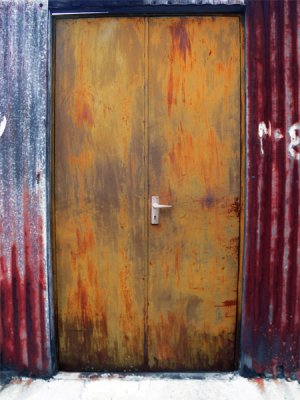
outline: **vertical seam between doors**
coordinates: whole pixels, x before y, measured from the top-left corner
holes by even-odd
[[[145,289],[144,308],[144,368],[148,370],[148,315],[149,293],[149,228],[148,224],[149,218],[149,137],[148,130],[149,108],[148,80],[149,76],[149,60],[148,53],[149,45],[148,47],[149,39],[149,21],[148,17],[144,17],[144,169],[145,173],[144,186],[144,239],[145,243],[144,270],[144,285]]]

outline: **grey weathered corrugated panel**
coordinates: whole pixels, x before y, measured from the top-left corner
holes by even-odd
[[[49,222],[47,216],[47,154],[47,34],[48,6],[47,1],[27,0],[2,0],[0,4],[0,120],[1,124],[0,151],[0,256],[1,278],[0,294],[1,316],[0,332],[1,344],[1,368],[46,375],[51,371],[49,312],[47,266],[47,232]]]
[[[242,353],[241,366],[243,373],[253,373],[292,376],[300,378],[300,229],[299,194],[300,158],[300,37],[300,1],[287,0],[279,1],[256,1],[252,0],[247,3],[246,26],[247,82],[248,86],[247,101],[247,190],[246,227],[246,252],[244,272],[244,294],[242,332]]]

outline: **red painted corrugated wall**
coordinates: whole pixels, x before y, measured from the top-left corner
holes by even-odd
[[[247,148],[246,221],[245,234],[244,297],[242,313],[242,346],[241,369],[243,373],[270,374],[274,376],[299,376],[300,328],[300,259],[299,201],[300,147],[299,131],[300,113],[299,107],[300,65],[300,1],[288,0],[274,0],[262,1],[252,0],[247,2],[246,15],[247,130]]]

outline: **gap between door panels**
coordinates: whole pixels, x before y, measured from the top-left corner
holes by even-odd
[[[148,88],[149,74],[149,65],[148,61],[149,57],[149,30],[148,17],[144,17],[144,175],[146,179],[144,181],[144,230],[145,250],[144,267],[145,279],[144,316],[144,369],[147,370],[148,366],[148,314],[149,292],[149,137],[148,133],[149,111],[149,92]]]

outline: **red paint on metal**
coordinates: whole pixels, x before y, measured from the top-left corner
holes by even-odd
[[[299,99],[299,78],[300,56],[296,38],[300,36],[300,3],[291,0],[277,1],[256,1],[250,0],[247,4],[246,16],[247,32],[248,107],[247,142],[248,161],[247,170],[246,251],[246,264],[244,270],[244,292],[242,340],[242,369],[244,373],[269,374],[276,376],[296,376],[300,371],[299,348],[300,293],[299,224],[299,161],[292,159],[288,151],[290,139],[288,132],[290,126],[300,120]],[[258,125],[262,122],[271,127],[271,135],[263,135],[261,144],[258,134]]]
[[[188,33],[186,29],[186,22],[183,17],[179,22],[172,23],[169,28],[170,33],[172,40],[172,44],[169,55],[170,61],[170,70],[169,75],[167,95],[168,109],[168,115],[171,116],[172,106],[173,104],[177,104],[177,96],[179,89],[181,82],[182,99],[183,103],[185,103],[185,87],[184,83],[174,78],[174,67],[175,65],[180,68],[186,68],[187,54],[190,56],[192,51],[191,46],[191,42]]]
[[[224,301],[222,304],[223,308],[224,307],[236,306],[236,300],[226,300],[228,301]]]
[[[13,313],[12,328],[14,340],[14,364],[19,371],[23,371],[26,365],[26,361],[24,358],[24,345],[26,332],[24,322],[24,316],[25,314],[23,298],[23,287],[20,274],[19,272],[18,263],[17,249],[14,243],[11,248],[11,263],[12,285],[12,299]]]
[[[2,256],[0,260],[1,272],[0,298],[1,304],[0,314],[1,320],[0,328],[1,334],[1,345],[2,359],[7,360],[12,360],[14,355],[14,334],[12,318],[13,314],[12,289],[12,284],[11,279],[5,279],[8,275],[8,269],[6,263],[6,259]]]
[[[7,120],[6,129],[0,139],[0,215],[0,312],[0,370],[46,376],[52,372],[53,365],[51,355],[51,325],[48,301],[48,281],[46,259],[47,259],[45,242],[46,238],[47,183],[45,176],[48,171],[47,120],[47,92],[48,12],[47,7],[41,7],[37,1],[20,0],[17,2],[9,1],[1,3],[0,22],[0,46],[2,50],[3,67],[0,76],[0,86],[3,100],[0,105],[1,119],[4,115]]]
[[[185,64],[186,62],[186,56],[188,52],[190,56],[191,54],[191,43],[188,34],[186,30],[186,21],[183,17],[180,21],[175,23],[171,26],[170,25],[170,30],[172,37],[173,43],[172,48],[172,52],[173,58],[175,53],[179,50],[180,55],[184,61]]]
[[[23,232],[19,232],[22,238],[20,242],[13,242],[10,249],[9,257],[0,256],[1,278],[0,294],[1,304],[1,362],[5,369],[36,375],[47,374],[49,370],[49,357],[47,351],[47,345],[45,303],[46,284],[43,247],[43,221],[36,211],[38,207],[38,195],[34,194],[29,195],[27,190],[23,189]],[[11,234],[17,237],[16,233],[12,230]]]

